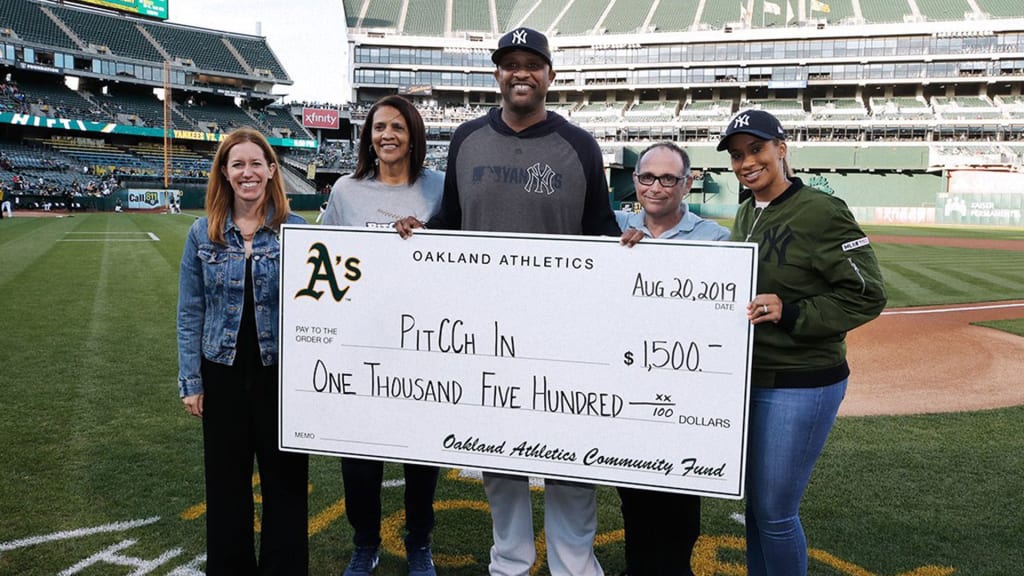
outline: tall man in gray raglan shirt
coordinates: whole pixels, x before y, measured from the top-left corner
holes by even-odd
[[[547,37],[533,29],[519,28],[504,35],[492,57],[503,106],[458,127],[450,145],[441,212],[425,225],[431,228],[505,232],[619,236],[620,230],[610,206],[600,147],[591,135],[545,108],[546,93],[555,76]],[[552,576],[600,576],[604,573],[592,550],[597,524],[594,486],[549,480],[545,484],[545,526],[548,563]],[[485,473],[483,481],[492,513],[494,545],[491,550],[490,574],[494,576],[527,576],[536,556],[528,478]],[[404,236],[424,224],[411,217],[396,222],[396,229]]]

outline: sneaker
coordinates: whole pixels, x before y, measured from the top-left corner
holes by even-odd
[[[429,545],[407,551],[407,557],[409,568],[409,576],[436,576],[436,572],[434,566],[430,547]]]
[[[350,561],[342,576],[369,576],[379,563],[379,556],[377,547],[363,546],[356,548],[351,557]]]

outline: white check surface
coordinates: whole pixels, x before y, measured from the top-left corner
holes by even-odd
[[[742,498],[752,331],[744,307],[754,294],[757,247],[753,244],[650,241],[626,249],[614,238],[420,231],[406,241],[390,230],[286,225],[282,232],[280,446],[287,450],[469,468],[731,498]]]

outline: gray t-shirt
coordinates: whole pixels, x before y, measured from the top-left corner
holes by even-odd
[[[334,184],[322,224],[377,228],[392,228],[396,220],[412,215],[424,223],[439,211],[443,189],[444,173],[425,168],[414,185],[389,185],[372,178],[357,180],[348,175],[339,178]]]
[[[501,108],[493,108],[487,115],[464,123],[456,130],[450,143],[442,212],[427,225],[432,228],[503,232],[617,236],[621,233],[611,209],[600,147],[591,135],[554,112],[548,111],[546,119],[517,133],[501,119]]]

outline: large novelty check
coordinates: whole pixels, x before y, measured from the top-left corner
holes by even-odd
[[[741,499],[743,491],[752,332],[744,307],[754,296],[757,248],[753,244],[645,241],[633,248],[622,247],[615,238],[421,231],[404,241],[393,230],[290,226],[282,229],[280,447],[287,450],[485,470]]]

